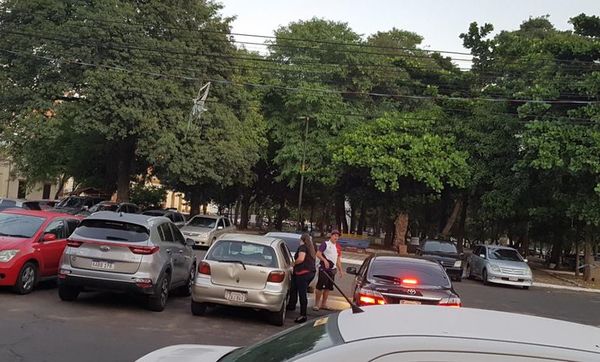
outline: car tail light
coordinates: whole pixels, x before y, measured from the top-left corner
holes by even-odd
[[[379,292],[366,289],[360,289],[359,294],[359,305],[365,306],[372,305],[382,305],[386,304],[385,298]]]
[[[129,248],[132,253],[140,255],[150,255],[155,253],[159,250],[159,246],[150,246],[152,247],[143,246],[135,247],[131,246]]]
[[[153,284],[152,279],[148,278],[135,278],[134,281],[136,285],[137,286],[141,288],[151,288]]]
[[[401,280],[401,284],[408,285],[416,285],[418,284],[418,280],[413,278],[406,278],[408,279],[403,279]]]
[[[462,307],[462,304],[460,298],[456,297],[450,297],[440,301],[438,305],[442,306],[453,307]]]
[[[282,283],[285,279],[286,274],[282,271],[271,271],[269,275],[267,280],[268,282],[277,283]]]
[[[72,240],[68,239],[70,240],[67,240],[67,245],[70,247],[76,248],[80,247],[83,243],[82,241]]]
[[[210,264],[209,264],[205,262],[201,262],[198,268],[198,273],[201,274],[207,275],[211,275],[211,271]]]

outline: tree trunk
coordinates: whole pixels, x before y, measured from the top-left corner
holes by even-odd
[[[464,248],[465,228],[466,221],[467,217],[468,203],[468,195],[465,193],[463,196],[463,201],[461,211],[460,223],[459,223],[457,235],[458,242],[457,243],[457,249],[459,253],[462,253]]]
[[[397,246],[400,253],[402,254],[406,253],[402,251],[402,247],[406,247],[406,236],[408,229],[409,215],[405,212],[400,212],[397,216],[394,223],[395,229],[395,233],[394,244]]]
[[[202,211],[203,215],[207,215],[207,209],[208,205],[207,203],[203,203],[202,206]]]
[[[129,202],[129,190],[132,170],[132,166],[135,149],[132,141],[124,140],[119,144],[119,148],[117,164],[117,202]]]
[[[191,191],[190,204],[190,217],[197,215],[200,213],[200,209],[202,200],[202,196],[200,191],[197,189],[195,189]]]
[[[462,199],[459,199],[455,201],[453,209],[441,233],[444,239],[448,239],[450,232],[458,217],[461,211],[463,202]]]
[[[234,225],[238,226],[238,218],[240,210],[240,202],[239,198],[238,198],[235,203],[234,220],[233,219]]]
[[[340,229],[343,233],[348,234],[348,223],[346,218],[345,201],[345,196],[342,194],[337,195],[335,204],[336,208],[336,223],[337,223],[336,227]]]
[[[239,228],[242,230],[246,230],[248,227],[249,218],[250,200],[251,197],[249,192],[245,191],[242,195],[241,202],[241,212]]]
[[[555,237],[555,239],[553,243],[551,255],[550,259],[550,263],[554,263],[557,266],[554,268],[558,269],[560,262],[560,256],[562,252],[562,244],[560,240],[560,239]]]
[[[578,241],[579,240],[575,240],[575,257],[576,255],[575,264],[575,276],[579,276],[580,274],[580,262],[579,257],[580,249],[580,245]]]
[[[355,233],[356,229],[356,205],[355,203],[351,203],[350,225],[349,233]]]
[[[275,225],[274,225],[276,230],[281,231],[283,228],[283,222],[286,216],[285,208],[286,206],[285,199],[281,199],[277,212],[275,220]]]
[[[64,186],[66,182],[66,178],[67,178],[66,174],[62,174],[59,179],[59,184],[56,192],[54,196],[54,200],[58,199],[62,193],[64,189]]]
[[[593,244],[591,238],[587,240],[586,241],[584,245],[584,262],[583,275],[584,281],[588,282],[591,281],[592,277],[592,265],[594,261],[593,252]]]
[[[395,237],[395,228],[394,221],[390,219],[391,220],[386,220],[384,227],[385,231],[384,245],[387,246],[393,246]]]
[[[257,208],[256,213],[256,228],[260,230],[262,230],[263,226],[263,211],[262,206],[261,208]]]
[[[366,204],[363,200],[363,202],[361,202],[360,210],[360,214],[358,223],[358,227],[357,234],[362,236],[365,228],[366,218]]]

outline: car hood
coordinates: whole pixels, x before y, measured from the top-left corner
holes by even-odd
[[[214,230],[211,228],[206,228],[191,226],[185,225],[187,226],[183,226],[180,230],[183,232],[192,232],[202,234],[207,234]]]
[[[187,345],[176,345],[163,348],[152,352],[138,359],[137,362],[193,362],[214,362],[239,347],[196,345],[189,344]]]
[[[442,261],[453,262],[457,260],[460,260],[460,256],[457,254],[445,254],[431,253],[427,253],[423,252],[422,257],[426,259],[438,261]]]
[[[19,249],[23,244],[29,240],[28,238],[19,238],[3,236],[0,236],[0,250],[2,250]]]
[[[527,263],[521,261],[517,261],[497,260],[491,259],[488,261],[492,264],[499,265],[497,266],[501,267],[520,269],[528,269],[529,267]]]

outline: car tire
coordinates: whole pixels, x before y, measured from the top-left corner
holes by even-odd
[[[458,276],[460,277],[456,277],[454,280],[457,282],[461,282],[462,281],[462,277]]]
[[[467,263],[466,270],[466,274],[467,278],[472,280],[474,279],[474,275],[473,275],[471,266],[468,264]]]
[[[487,270],[484,268],[482,272],[482,280],[484,285],[488,285],[490,284],[488,280]]]
[[[207,304],[205,303],[196,302],[192,300],[191,303],[191,311],[194,316],[201,316],[205,315],[207,308]]]
[[[58,289],[59,298],[63,301],[75,301],[80,293],[80,289],[78,288],[73,287],[59,284]]]
[[[32,292],[37,283],[38,275],[38,268],[36,264],[32,262],[26,262],[23,266],[20,271],[16,282],[13,289],[16,293],[23,295],[28,294]]]
[[[528,286],[524,286],[523,288],[524,290],[528,290],[531,288]]]
[[[170,281],[170,275],[165,273],[158,283],[157,288],[155,294],[148,296],[147,308],[152,311],[161,312],[165,309],[167,300],[168,300]]]
[[[182,286],[177,289],[177,294],[183,297],[187,297],[191,295],[191,292],[194,281],[196,274],[195,275],[196,267],[194,263],[188,275],[188,279],[186,281],[185,285]]]
[[[268,319],[269,323],[276,326],[283,326],[285,321],[287,309],[287,300],[288,298],[286,297],[282,304],[282,306],[280,310],[275,312],[269,312]]]

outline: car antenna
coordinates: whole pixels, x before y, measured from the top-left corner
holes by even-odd
[[[329,273],[324,272],[322,274],[326,276],[333,284],[338,291],[340,292],[347,302],[351,305],[352,313],[355,314],[362,313],[365,311],[362,309],[357,305],[351,301],[339,287],[335,282],[333,278],[328,274]]]

